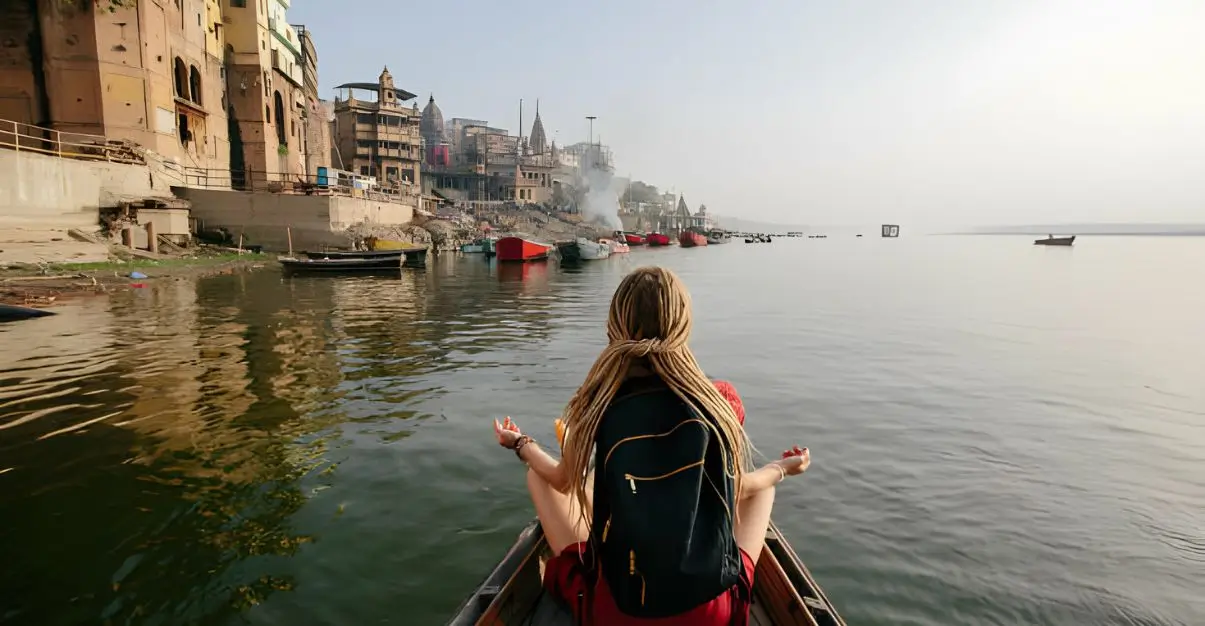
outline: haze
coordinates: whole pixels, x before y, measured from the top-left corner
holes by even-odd
[[[383,0],[345,0],[338,3],[297,1],[289,18],[314,30],[324,98],[341,82],[374,80],[387,63],[399,86],[418,94],[421,108],[433,92],[446,117],[473,117],[518,133],[520,97],[525,100],[524,129],[528,133],[537,97],[545,126],[561,145],[587,139],[586,115],[596,115],[595,133],[616,152],[618,173],[684,193],[692,208],[703,202],[718,214],[783,223],[846,225],[901,223],[914,229],[1021,223],[1205,221],[1205,2],[1001,0],[718,2],[686,0],[587,2],[444,2],[399,4]]]

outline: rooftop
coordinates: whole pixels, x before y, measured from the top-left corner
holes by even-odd
[[[380,91],[381,87],[380,83],[372,82],[354,82],[352,83],[347,83],[334,87],[338,89],[358,90],[369,91],[376,93]],[[416,95],[399,88],[389,88],[400,102],[413,99],[417,97]]]

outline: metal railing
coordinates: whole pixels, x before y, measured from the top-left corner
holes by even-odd
[[[123,140],[110,139],[101,135],[67,132],[23,123],[10,120],[0,120],[0,148],[31,152],[65,158],[139,164],[145,163],[142,148],[133,143]]]

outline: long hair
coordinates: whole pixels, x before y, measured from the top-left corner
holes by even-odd
[[[692,326],[690,295],[680,279],[672,271],[658,267],[643,267],[633,271],[623,279],[612,298],[607,325],[609,343],[596,360],[585,380],[572,397],[563,413],[566,434],[563,452],[571,492],[580,506],[581,519],[588,521],[590,508],[587,490],[586,474],[600,421],[632,365],[640,359],[678,396],[710,416],[709,425],[721,446],[726,472],[735,479],[739,496],[741,476],[751,467],[751,445],[731,405],[702,371],[687,344]]]

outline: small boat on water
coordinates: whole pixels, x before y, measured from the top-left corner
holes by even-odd
[[[1034,245],[1061,246],[1072,246],[1077,236],[1061,237],[1055,237],[1052,235],[1048,235],[1047,239],[1039,239],[1034,241]]]
[[[616,231],[615,235],[617,239],[620,239],[630,246],[638,246],[645,245],[647,242],[645,237],[640,234],[620,231]]]
[[[35,308],[13,305],[0,304],[0,322],[9,322],[41,317],[57,315],[53,312]]]
[[[542,589],[543,566],[552,555],[537,520],[527,526],[501,561],[472,594],[449,622],[447,626],[492,626],[506,624],[534,624],[542,626],[574,626],[573,617]],[[768,528],[765,546],[758,560],[754,577],[753,600],[748,622],[749,626],[845,626],[844,621],[776,526],[772,522]]]
[[[485,253],[493,250],[495,243],[495,239],[491,237],[481,237],[469,243],[463,244],[460,248],[461,253]]]
[[[706,246],[709,242],[708,237],[697,231],[688,228],[680,233],[679,238],[679,245],[684,248]]]
[[[603,238],[599,239],[599,243],[607,245],[610,249],[612,254],[629,253],[631,248],[625,243],[619,241]]]
[[[517,236],[508,236],[497,240],[495,247],[496,256],[499,262],[523,262],[544,260],[548,258],[554,246],[552,245]]]
[[[578,237],[571,241],[557,242],[556,246],[562,262],[572,262],[592,260],[600,260],[608,258],[612,252],[609,245]]]
[[[389,258],[398,259],[406,254],[406,250],[398,249],[394,250],[362,251],[330,250],[332,251],[303,251],[302,255],[310,259],[384,259]]]
[[[370,251],[416,250],[420,249],[426,250],[428,246],[397,240],[380,239],[374,236],[369,236],[364,240]]]
[[[646,235],[647,244],[651,247],[662,247],[671,245],[671,240],[668,235],[657,232],[651,232]]]
[[[711,245],[717,245],[727,243],[731,240],[731,235],[726,231],[715,229],[707,233],[706,238],[707,243]]]

